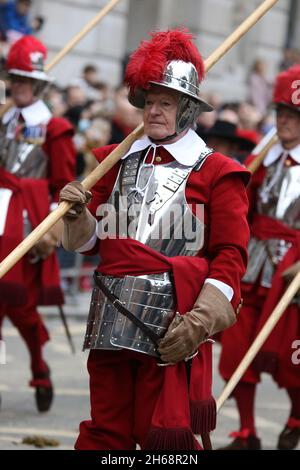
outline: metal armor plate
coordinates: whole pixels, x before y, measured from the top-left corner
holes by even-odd
[[[175,313],[175,294],[169,273],[138,276],[126,276],[122,278],[114,278],[110,276],[101,276],[102,281],[118,297],[125,307],[158,335],[163,337]],[[119,313],[107,299],[98,287],[94,287],[86,334],[83,349],[115,349],[126,348],[153,356],[158,357],[155,346],[148,336],[123,315]]]
[[[0,124],[0,167],[3,167],[8,172],[20,177],[33,178],[45,178],[47,174],[48,157],[42,149],[41,144],[36,144],[18,140],[7,137],[7,125]]]
[[[266,176],[259,192],[258,205],[258,212],[281,221],[290,227],[296,229],[300,229],[300,165],[296,165],[291,167],[285,167],[276,175],[277,164],[273,164],[268,167]]]

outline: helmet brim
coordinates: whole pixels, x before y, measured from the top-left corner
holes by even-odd
[[[18,76],[19,76],[41,81],[48,82],[50,83],[54,81],[54,77],[49,77],[45,72],[41,71],[35,71],[29,72],[16,69],[10,69],[7,71],[8,79],[11,75]]]
[[[177,91],[177,92],[188,96],[195,101],[199,103],[199,108],[200,112],[210,112],[214,110],[214,107],[201,98],[187,91],[184,92],[180,89],[175,86],[168,86],[162,83],[156,82],[149,82],[152,84],[157,85],[163,87],[167,89],[171,89]],[[128,98],[129,102],[134,106],[138,108],[143,109],[145,105],[145,94],[148,90],[143,90],[139,88],[136,88],[133,94],[130,90]]]

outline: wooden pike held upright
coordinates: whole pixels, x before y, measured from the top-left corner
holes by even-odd
[[[99,13],[88,22],[76,36],[72,38],[56,56],[46,65],[45,70],[47,72],[55,66],[59,62],[63,59],[65,55],[69,53],[83,38],[89,32],[118,4],[122,0],[110,0],[99,12]]]
[[[254,341],[242,360],[230,379],[227,383],[217,402],[217,412],[218,412],[234,389],[266,340],[282,316],[292,300],[300,288],[300,270],[294,278],[275,308],[265,324]]]
[[[62,202],[57,209],[47,216],[41,224],[32,231],[30,235],[19,244],[0,264],[0,279],[27,253],[48,230],[65,215],[72,206],[72,203]],[[279,0],[265,0],[216,50],[215,50],[205,62],[205,71],[207,72],[256,24],[260,18],[266,14]],[[144,127],[142,123],[115,149],[111,153],[81,184],[88,190],[114,166],[130,148],[134,141],[143,135]]]

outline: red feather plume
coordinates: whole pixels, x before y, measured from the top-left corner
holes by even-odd
[[[273,96],[273,103],[284,103],[290,106],[300,107],[299,98],[300,73],[300,65],[294,65],[287,70],[280,73],[277,77],[274,89]],[[297,92],[296,101],[294,100],[295,92]],[[297,85],[296,81],[299,82]]]
[[[6,70],[16,69],[30,72],[34,70],[30,58],[30,53],[36,52],[40,52],[43,56],[45,61],[47,54],[47,50],[45,46],[39,41],[35,37],[27,35],[23,37],[14,43],[9,52],[6,62]]]
[[[181,60],[185,62],[191,62],[196,67],[200,82],[204,77],[205,69],[203,60],[196,46],[192,41],[192,35],[185,27],[184,29],[170,30],[163,32],[151,32],[152,39],[148,41],[146,40],[142,41],[139,47],[131,56],[126,69],[125,79],[132,91],[137,88],[148,89],[150,81],[160,82],[167,63],[172,60]]]

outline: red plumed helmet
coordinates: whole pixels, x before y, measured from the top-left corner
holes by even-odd
[[[277,76],[274,89],[273,96],[273,102],[276,104],[282,104],[296,109],[300,111],[300,65],[294,65],[287,70],[282,72]]]
[[[156,84],[176,90],[192,98],[197,101],[202,111],[211,111],[213,108],[200,98],[199,86],[204,77],[205,69],[203,60],[197,48],[193,42],[191,33],[186,29],[179,29],[162,32],[152,32],[150,41],[143,40],[139,47],[131,56],[126,69],[125,80],[130,87],[129,100],[134,106],[142,108],[144,105],[144,92],[149,89],[151,84]]]
[[[38,80],[49,81],[50,79],[44,71],[44,64],[47,54],[47,49],[43,44],[34,37],[28,35],[23,37],[14,43],[9,52],[6,62],[6,68],[9,74],[10,74],[28,77]]]

